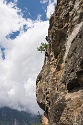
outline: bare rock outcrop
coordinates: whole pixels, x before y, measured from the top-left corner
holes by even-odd
[[[52,15],[49,21],[48,37],[52,40],[48,44],[47,50],[48,56],[45,56],[44,64],[37,78],[36,83],[36,91],[37,101],[40,107],[45,111],[45,116],[47,120],[48,118],[48,125],[83,125],[83,0],[58,0],[57,5],[55,9],[55,11]],[[43,125],[47,125],[45,124],[43,123]]]

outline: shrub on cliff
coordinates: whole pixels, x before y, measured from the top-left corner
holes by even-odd
[[[40,51],[42,54],[42,51],[46,51],[47,47],[47,44],[45,43],[41,43],[40,47],[37,47],[37,51]]]

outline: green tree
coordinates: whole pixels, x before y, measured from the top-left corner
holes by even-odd
[[[47,44],[45,43],[41,43],[40,47],[37,47],[37,51],[40,51],[42,54],[42,51],[46,51],[47,47]]]

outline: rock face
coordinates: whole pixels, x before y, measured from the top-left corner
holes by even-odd
[[[48,122],[43,122],[42,125],[83,125],[83,0],[58,0],[57,5],[55,9],[55,11],[52,15],[49,22],[48,37],[52,40],[48,44],[47,50],[48,56],[45,56],[44,64],[37,78],[36,83],[36,91],[37,101],[40,107],[45,111],[44,116]]]

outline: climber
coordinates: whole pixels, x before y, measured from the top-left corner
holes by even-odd
[[[46,38],[45,38],[48,43],[52,42],[51,41],[51,37],[50,39],[47,35]]]
[[[47,56],[49,56],[47,51],[45,51],[45,56],[49,57]]]

